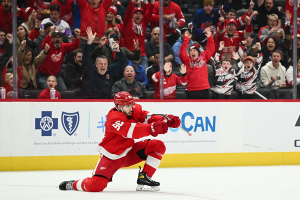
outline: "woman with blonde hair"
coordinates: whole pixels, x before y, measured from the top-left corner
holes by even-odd
[[[51,75],[49,76],[48,77],[46,83],[48,87],[47,89],[42,90],[42,92],[38,95],[38,99],[61,99],[61,96],[59,92],[55,90],[55,88],[57,84],[57,80],[55,76]],[[51,96],[51,92],[49,91],[54,90],[55,95]]]
[[[27,7],[25,10],[28,16],[28,21],[21,24],[21,25],[25,27],[29,35],[28,36],[29,39],[33,41],[34,40],[39,36],[39,31],[41,26],[41,22],[42,21],[38,20],[38,15],[36,11],[32,8],[31,7]]]
[[[11,72],[7,73],[8,69],[12,71],[12,67],[13,57],[11,57],[2,72],[2,84],[3,86],[6,90],[6,98],[13,98],[13,73]],[[21,69],[19,65],[18,68],[18,73],[17,86],[17,90],[18,92],[23,76],[23,74]]]
[[[120,24],[116,23],[116,16],[117,8],[115,6],[111,6],[107,11],[105,21],[106,26],[106,30],[110,29],[108,28],[113,28],[114,32],[120,36],[122,32],[122,29]],[[121,25],[123,23],[122,20],[122,18],[117,18],[121,21]]]

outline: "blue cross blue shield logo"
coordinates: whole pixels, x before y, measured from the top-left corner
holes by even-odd
[[[62,114],[61,118],[63,127],[66,132],[71,136],[76,130],[78,126],[79,122],[79,112],[71,113],[62,112]]]
[[[42,136],[52,136],[52,129],[58,129],[58,118],[52,118],[52,111],[42,111],[42,118],[35,118],[35,129],[41,129],[42,131]]]

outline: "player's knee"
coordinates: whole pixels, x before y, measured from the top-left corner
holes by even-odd
[[[92,177],[93,181],[91,182],[87,185],[86,184],[86,189],[90,192],[101,192],[107,187],[108,181],[107,179],[103,177],[94,176]]]
[[[162,141],[154,139],[155,140],[151,140],[149,141],[147,146],[145,150],[145,154],[147,155],[151,152],[155,152],[163,155],[164,154],[166,150],[166,146],[165,145]]]

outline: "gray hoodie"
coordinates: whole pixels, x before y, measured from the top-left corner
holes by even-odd
[[[274,67],[271,60],[266,65],[262,67],[261,72],[261,81],[260,86],[263,87],[269,87],[268,85],[271,80],[272,75],[273,76],[277,76],[277,80],[272,84],[271,89],[278,89],[279,87],[279,85],[287,83],[286,82],[286,68],[282,66],[280,62],[279,61],[279,66],[276,70]]]

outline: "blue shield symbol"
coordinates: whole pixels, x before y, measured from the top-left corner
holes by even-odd
[[[76,130],[78,126],[79,122],[79,112],[74,113],[70,113],[62,112],[62,116],[61,118],[63,127],[67,133],[71,136]]]

